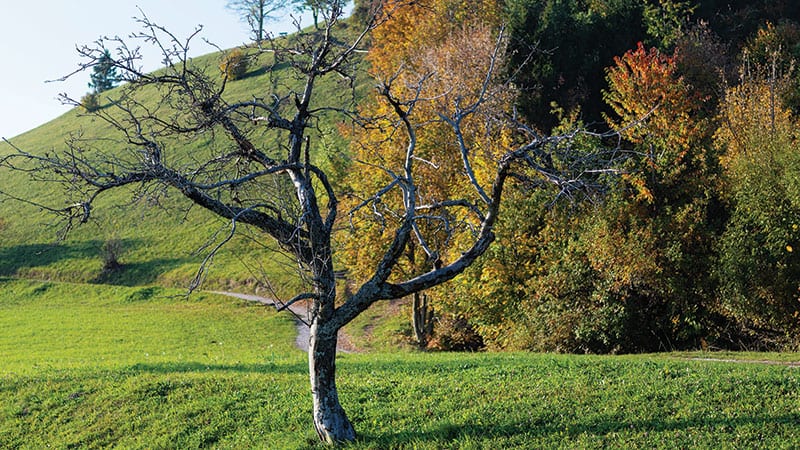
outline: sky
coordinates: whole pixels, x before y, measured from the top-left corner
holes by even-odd
[[[140,30],[133,17],[141,17],[140,8],[151,21],[164,26],[181,38],[185,38],[199,25],[204,26],[200,35],[222,48],[230,48],[247,43],[249,34],[248,27],[233,11],[226,8],[227,0],[33,0],[22,1],[2,0],[0,11],[0,59],[2,66],[0,73],[0,137],[11,138],[47,122],[69,111],[70,107],[61,104],[57,97],[63,92],[76,99],[90,91],[88,85],[90,71],[79,73],[62,82],[49,82],[75,71],[80,61],[75,46],[92,43],[102,36],[126,36]],[[276,33],[293,30],[291,18],[287,16],[266,25],[267,30]],[[211,52],[215,49],[196,37],[190,48],[191,55],[201,55]],[[148,70],[156,69],[160,62],[158,52],[145,54],[144,68]]]

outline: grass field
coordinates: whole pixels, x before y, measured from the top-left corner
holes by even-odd
[[[118,287],[1,279],[0,292],[0,448],[307,448],[317,446],[310,418],[311,405],[304,353],[292,347],[294,328],[290,318],[256,304],[205,294],[184,298],[181,291],[149,287]],[[779,365],[689,360],[713,355],[696,353],[630,356],[583,356],[480,353],[476,354],[374,353],[341,355],[338,378],[343,401],[361,436],[351,448],[770,448],[800,447],[800,369]],[[744,359],[798,361],[798,355],[744,355]]]

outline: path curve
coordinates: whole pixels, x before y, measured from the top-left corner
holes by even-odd
[[[303,317],[307,317],[307,308],[304,303],[303,305],[295,303],[286,308],[291,311],[294,315],[297,333],[295,344],[297,348],[307,352],[310,338],[310,330],[308,325],[298,318]],[[248,294],[225,291],[207,291],[207,292],[236,298],[244,300],[257,302],[268,306],[279,307],[273,299],[253,294]],[[340,330],[340,335],[337,344],[337,352],[348,353],[354,352],[352,346],[347,343],[347,339],[343,339]]]

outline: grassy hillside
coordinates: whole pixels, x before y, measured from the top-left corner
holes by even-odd
[[[55,244],[58,229],[54,216],[33,206],[0,197],[0,275],[43,279],[135,285],[157,284],[186,287],[206,253],[196,251],[207,244],[221,242],[230,225],[197,208],[189,209],[190,205],[173,191],[159,196],[159,207],[154,207],[150,194],[134,200],[132,192],[120,192],[108,194],[93,212],[95,220],[73,231],[65,241]],[[285,272],[288,263],[261,246],[272,242],[258,234],[235,239],[216,259],[206,287],[247,289],[265,272],[270,274],[278,287],[294,278]],[[105,151],[124,151],[125,144],[109,125],[78,108],[52,121],[13,139],[14,145],[28,152],[41,154],[65,148],[65,139],[78,133]],[[253,96],[268,97],[273,84],[295,82],[284,66],[273,66],[272,55],[265,52],[254,59],[246,76],[227,85],[226,95],[229,101],[250,100]],[[31,181],[27,174],[0,169],[0,189],[15,196],[55,206],[64,205],[64,195],[56,184]],[[205,154],[225,139],[219,136],[183,141],[166,142],[171,159],[178,160]],[[321,136],[312,144],[325,145],[328,150],[317,163],[325,166],[329,153],[346,152],[346,145],[335,131],[336,123],[331,117],[321,117],[318,123]],[[352,101],[352,96],[331,80],[322,80],[317,87],[317,101],[339,103]],[[104,244],[110,239],[121,243],[123,269],[113,273],[102,273]],[[218,53],[193,59],[193,64],[206,69],[213,76],[220,76],[218,67],[221,57]],[[138,99],[147,105],[156,105],[160,99],[153,89]],[[273,136],[261,134],[261,143],[266,149],[275,144]],[[366,78],[357,80],[359,93],[363,93],[370,82]],[[113,90],[102,93],[103,97],[114,98],[118,93]],[[0,143],[0,155],[10,151],[6,144]]]
[[[184,299],[177,290],[83,285],[2,279],[0,285],[0,442],[4,448],[199,448],[307,448],[316,446],[310,411],[305,353],[292,348],[294,328],[289,317],[255,304],[205,295]],[[612,357],[518,354],[349,354],[340,356],[339,381],[342,399],[362,438],[350,448],[688,448],[795,448],[800,445],[800,373],[797,368],[775,365],[691,361],[697,354]],[[798,360],[797,355],[758,355],[762,358]]]

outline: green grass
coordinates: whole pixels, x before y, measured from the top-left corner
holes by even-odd
[[[788,368],[669,360],[661,356],[605,357],[517,354],[486,354],[464,355],[440,354],[380,358],[379,362],[349,359],[359,370],[357,386],[346,386],[356,391],[356,416],[369,424],[359,448],[779,448],[795,448],[800,442],[797,431],[800,426],[800,371]]]
[[[290,318],[255,304],[205,294],[184,298],[181,291],[154,288],[49,283],[4,279],[0,284],[0,442],[8,448],[250,448],[317,448],[310,418],[311,405],[304,353],[293,348],[294,328]],[[584,356],[480,353],[476,354],[395,353],[341,355],[338,370],[341,399],[361,437],[349,448],[366,449],[407,448],[797,448],[800,444],[800,369],[785,366],[698,361],[687,358],[716,356],[702,353],[631,356]],[[797,354],[768,355],[783,361],[800,361]]]
[[[94,207],[92,223],[78,227],[55,250],[49,251],[56,239],[58,229],[55,216],[33,206],[0,197],[0,275],[41,279],[133,285],[159,284],[164,286],[187,287],[207,251],[197,253],[213,239],[211,248],[225,237],[231,225],[191,205],[174,191],[159,199],[160,207],[153,207],[147,196],[132,203],[132,191],[118,190],[107,193]],[[271,239],[258,233],[233,239],[218,255],[208,277],[206,287],[248,290],[267,272],[274,286],[292,288],[295,277],[293,269],[287,271],[285,263],[262,244],[272,245]],[[78,133],[110,153],[124,151],[127,145],[122,135],[103,121],[75,109],[48,123],[12,139],[14,145],[26,151],[37,154],[62,150],[70,134]],[[252,100],[253,96],[268,99],[272,85],[297,84],[285,67],[272,68],[272,55],[265,53],[256,58],[245,78],[227,83],[226,97],[229,101]],[[0,168],[0,190],[27,199],[57,207],[65,204],[62,189],[58,184],[31,181],[28,174]],[[179,162],[209,154],[225,142],[221,132],[215,139],[207,133],[190,139],[165,140],[164,156],[171,161]],[[326,167],[330,157],[347,153],[347,144],[335,131],[338,123],[332,117],[324,116],[314,125],[323,135],[311,137],[312,145],[321,147],[316,163]],[[316,103],[342,106],[354,98],[335,76],[318,82]],[[101,245],[111,238],[124,242],[123,270],[110,275],[102,274]],[[220,53],[193,58],[193,63],[215,77],[219,76]],[[275,136],[256,129],[254,139],[267,153],[276,154]],[[153,109],[162,100],[156,89],[145,89],[137,99]],[[371,83],[365,75],[355,80],[360,96]],[[5,143],[0,142],[0,157],[11,150]],[[102,93],[113,98],[117,89]],[[114,112],[110,106],[105,112]]]
[[[290,318],[255,303],[202,294],[186,299],[181,291],[153,287],[137,288],[3,280],[0,284],[0,404],[0,448],[86,447],[191,448],[221,440],[236,448],[242,443],[251,446],[269,432],[271,421],[283,425],[292,417],[301,436],[307,408],[293,406],[309,403],[304,353],[293,348],[295,328]],[[285,434],[282,427],[272,433]]]
[[[411,306],[406,301],[396,300],[376,303],[357,317],[343,329],[351,344],[360,352],[406,352],[414,349],[413,336],[411,321]]]
[[[0,322],[3,342],[0,348],[4,371],[18,373],[50,366],[62,369],[81,369],[140,363],[177,363],[223,365],[243,360],[252,362],[265,357],[267,351],[285,354],[289,352],[294,328],[287,317],[274,318],[268,309],[256,304],[208,294],[198,294],[185,298],[185,291],[155,287],[125,287],[38,282],[22,280],[3,280]],[[230,345],[246,347],[234,350],[234,356],[226,354]]]
[[[132,203],[133,193],[128,190],[119,190],[107,194],[95,205],[92,222],[75,228],[54,251],[46,251],[56,240],[60,227],[55,216],[24,203],[0,198],[0,249],[4,257],[0,263],[0,276],[11,276],[68,281],[101,282],[130,285],[158,284],[187,287],[206,253],[195,253],[217,234],[214,244],[220,242],[230,228],[229,224],[197,208],[190,210],[188,202],[172,191],[160,199],[161,207],[155,207],[145,198]],[[15,145],[27,151],[41,153],[62,150],[69,133],[81,131],[88,138],[97,139],[115,152],[123,148],[119,135],[100,121],[74,110],[57,119],[12,140]],[[257,259],[278,277],[283,273],[247,239],[237,238],[219,254],[209,280],[209,287],[251,284],[255,276],[241,260],[243,254],[247,263]],[[64,205],[60,186],[54,183],[31,181],[27,174],[0,169],[0,190],[20,197],[55,206]],[[109,278],[101,279],[102,260],[101,247],[109,238],[123,241],[123,270]],[[198,140],[193,142],[168,142],[170,157],[180,159],[183,155],[196,154],[209,142]],[[259,76],[232,83],[247,84],[242,89],[257,87]],[[0,156],[8,151],[5,144],[0,143]],[[145,96],[144,101],[156,102],[158,98]],[[210,55],[204,60],[213,61],[217,56]],[[268,241],[265,237],[257,236],[259,240]]]

